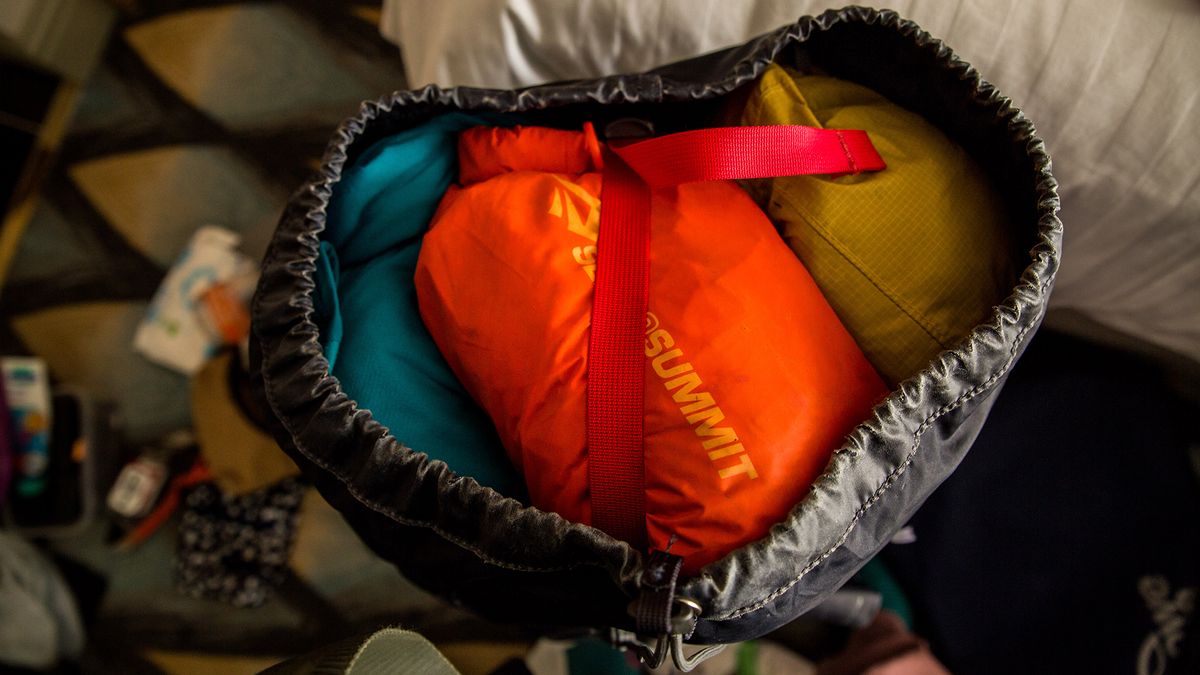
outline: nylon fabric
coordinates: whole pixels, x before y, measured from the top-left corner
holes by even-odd
[[[506,497],[407,447],[350,397],[327,369],[312,308],[320,236],[326,225],[330,199],[346,168],[375,142],[453,110],[520,114],[530,123],[575,127],[588,119],[601,123],[628,115],[632,106],[665,132],[700,124],[728,94],[750,87],[770,63],[810,63],[834,76],[866,86],[935,124],[978,161],[1008,207],[1019,279],[963,341],[943,352],[898,387],[840,447],[810,494],[761,537],[680,581],[678,592],[703,606],[690,643],[705,644],[753,639],[789,622],[840,587],[904,524],[967,453],[1008,373],[1041,322],[1061,259],[1062,225],[1056,215],[1059,201],[1046,147],[1025,115],[946,45],[892,12],[848,8],[807,18],[734,48],[645,73],[511,91],[431,88],[395,92],[365,104],[335,131],[318,171],[289,201],[269,248],[253,305],[252,372],[275,438],[370,547],[422,588],[498,621],[541,625],[634,628],[627,609],[645,565],[644,557],[603,532]]]
[[[640,549],[645,545],[644,459],[642,450],[644,393],[642,327],[648,304],[649,274],[650,195],[647,186],[667,187],[694,182],[817,173],[852,173],[886,168],[863,130],[823,130],[811,127],[775,126],[742,128],[718,128],[684,132],[613,148],[618,157],[604,162],[597,249],[606,253],[597,259],[588,359],[587,426],[589,488],[594,525]],[[505,157],[501,154],[465,152],[463,157],[465,184],[481,178],[472,165],[474,155]],[[595,143],[591,125],[579,139],[588,148]],[[575,150],[576,161],[562,161],[561,166],[576,166],[587,157]],[[540,158],[548,172],[555,169],[554,157]],[[531,136],[550,133],[534,127],[523,132]],[[558,147],[562,144],[528,143],[529,147]],[[492,131],[491,145],[504,142]]]
[[[838,175],[881,170],[887,166],[872,144],[866,131],[854,129],[823,129],[810,126],[787,125],[716,128],[682,132],[613,148],[651,187],[666,187],[702,181],[744,179],[815,174]]]
[[[332,196],[315,275],[314,307],[329,371],[361,408],[367,410],[408,446],[446,463],[455,471],[506,494],[520,497],[523,492],[520,477],[500,450],[494,428],[453,375],[420,320],[411,281],[421,244],[421,238],[443,193],[457,174],[456,139],[458,130],[490,121],[486,116],[446,115],[375,143],[348,167]]]
[[[685,574],[693,574],[739,545],[759,538],[805,494],[844,437],[887,392],[804,269],[744,191],[726,180],[651,189],[624,200],[625,189],[645,184],[624,173],[616,157],[606,157],[604,179],[596,168],[577,175],[554,173],[564,147],[580,148],[580,132],[474,129],[461,133],[459,152],[501,155],[487,164],[507,169],[482,181],[449,189],[424,240],[415,280],[422,318],[452,369],[493,420],[509,454],[524,474],[533,504],[577,522],[616,528],[610,534],[637,529],[637,487],[644,475],[645,523],[649,546],[681,556]],[[645,274],[646,223],[650,233],[648,287]],[[603,331],[591,321],[609,311]],[[609,223],[616,224],[611,241],[602,233]],[[593,451],[588,444],[595,437],[604,443]],[[553,170],[542,171],[543,155]]]
[[[643,448],[645,361],[642,344],[649,295],[650,195],[648,187],[620,158],[610,156],[604,161],[595,273],[595,286],[589,335],[586,408],[588,476],[593,525],[641,550],[646,546],[645,463]],[[530,145],[539,148],[546,144]]]
[[[831,77],[808,75],[772,64],[755,87],[742,114],[743,125],[794,124],[866,128],[889,161],[888,171],[856,176],[790,176],[763,181],[750,187],[758,202],[780,226],[785,240],[807,267],[828,300],[878,371],[893,385],[919,371],[941,351],[954,345],[982,320],[1013,283],[1007,208],[976,163],[954,142],[928,122],[865,87]]]

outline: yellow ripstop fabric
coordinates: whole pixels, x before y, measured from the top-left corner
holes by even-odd
[[[1011,289],[1014,275],[1003,205],[983,173],[963,150],[924,119],[862,86],[825,76],[805,75],[771,64],[750,96],[740,122],[744,125],[796,124],[822,127],[865,130],[889,167],[884,171],[843,177],[815,176],[782,177],[750,184],[749,191],[780,227],[786,241],[803,262],[842,321],[881,376],[892,385],[920,371],[934,356],[966,335]]]

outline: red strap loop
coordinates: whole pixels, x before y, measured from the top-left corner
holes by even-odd
[[[884,169],[886,165],[871,143],[865,131],[828,129],[800,126],[752,126],[746,127],[714,128],[682,132],[626,145],[613,150],[652,187],[662,187],[700,181],[744,179],[809,174],[841,174]]]
[[[589,342],[587,398],[588,464],[592,525],[641,549],[646,542],[643,437],[644,405],[644,327],[648,301],[650,224],[650,188],[618,157],[608,153],[604,160],[596,275]]]
[[[864,131],[818,129],[798,126],[712,128],[683,132],[613,148],[604,158],[597,263],[588,358],[587,423],[589,479],[592,525],[640,549],[646,548],[644,458],[643,446],[645,365],[644,332],[648,302],[650,225],[650,189],[700,181],[810,174],[840,174],[884,169],[885,165]]]

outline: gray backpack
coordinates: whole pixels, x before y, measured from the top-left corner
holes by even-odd
[[[716,645],[760,637],[821,604],[882,548],[961,461],[982,427],[994,400],[1043,317],[1060,258],[1061,226],[1051,162],[1029,119],[944,45],[896,13],[850,8],[806,18],[743,45],[644,73],[507,91],[464,88],[400,91],[365,105],[334,134],[317,176],[293,196],[274,235],[253,306],[253,371],[278,442],[377,554],[394,563],[414,583],[492,619],[557,629],[591,628],[637,650],[651,664],[672,656],[681,668],[694,664],[683,644]],[[741,85],[753,82],[770,62],[814,64],[832,75],[864,85],[933,122],[983,166],[1010,210],[1016,270],[1024,270],[1006,298],[968,336],[901,384],[849,437],[809,494],[761,540],[741,548],[686,579],[664,574],[654,557],[596,530],[502,495],[409,448],[352,401],[329,372],[313,317],[315,263],[329,199],[348,161],[378,139],[447,112],[514,113],[558,127],[631,115],[651,120],[710,110]]]

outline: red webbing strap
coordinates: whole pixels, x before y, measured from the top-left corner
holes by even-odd
[[[588,360],[587,409],[588,460],[592,525],[642,550],[646,546],[643,437],[645,369],[644,332],[648,301],[650,226],[650,189],[689,182],[809,174],[835,174],[884,169],[884,163],[863,131],[831,130],[792,126],[718,128],[684,132],[612,148],[604,158],[597,260]]]
[[[884,169],[886,165],[871,143],[865,131],[826,129],[801,126],[750,126],[706,129],[678,133],[614,148],[615,152],[652,187],[662,187],[700,181],[745,179],[808,174],[841,174]]]
[[[588,464],[592,525],[642,550],[646,544],[643,439],[644,402],[644,331],[648,299],[649,269],[650,193],[648,186],[617,157],[607,152],[604,161],[595,283],[588,357],[587,410]]]

